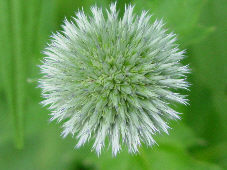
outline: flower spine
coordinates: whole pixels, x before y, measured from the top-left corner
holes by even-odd
[[[53,34],[51,42],[44,51],[45,56],[42,65],[40,66],[43,76],[39,81],[39,85],[42,89],[42,96],[46,99],[41,103],[45,106],[48,105],[51,112],[51,121],[56,120],[63,123],[63,129],[62,136],[65,137],[70,134],[74,135],[77,140],[77,149],[89,140],[93,141],[93,147],[99,155],[106,142],[112,149],[113,156],[121,150],[121,147],[124,143],[128,148],[129,152],[138,152],[138,146],[144,143],[151,147],[155,142],[153,136],[158,132],[163,132],[168,133],[169,126],[166,121],[169,119],[179,119],[179,113],[170,107],[170,103],[178,103],[187,104],[185,96],[176,92],[177,89],[187,89],[188,85],[185,79],[185,74],[189,72],[187,66],[183,66],[180,62],[184,57],[184,51],[180,51],[176,42],[176,36],[172,33],[167,33],[167,30],[163,28],[163,22],[157,20],[153,22],[150,21],[151,16],[145,10],[140,15],[136,15],[132,12],[134,7],[130,5],[126,6],[123,17],[120,18],[116,9],[116,4],[111,4],[110,8],[105,11],[95,6],[91,8],[92,16],[86,16],[83,11],[78,12],[72,21],[65,20],[63,26],[63,31]]]

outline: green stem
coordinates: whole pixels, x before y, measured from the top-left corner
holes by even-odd
[[[12,64],[11,77],[12,75],[11,85],[11,89],[10,100],[9,98],[11,110],[13,116],[13,120],[15,132],[15,142],[16,148],[20,149],[23,148],[24,140],[23,141],[24,136],[23,131],[24,133],[24,123],[23,119],[24,119],[23,115],[24,111],[25,87],[25,78],[24,74],[25,74],[24,70],[25,66],[23,65],[24,61],[22,51],[23,47],[22,40],[22,5],[21,0],[10,0],[9,3],[9,19],[10,17],[9,29],[11,33],[10,35],[10,39],[12,47],[11,51],[12,60],[10,64]]]

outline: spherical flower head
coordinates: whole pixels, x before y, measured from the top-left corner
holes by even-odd
[[[185,79],[185,74],[188,73],[188,68],[180,63],[180,60],[184,58],[184,51],[180,51],[176,42],[175,34],[169,33],[163,27],[162,21],[151,22],[151,16],[144,10],[140,15],[136,15],[132,12],[134,7],[130,5],[126,6],[123,16],[119,17],[116,8],[116,4],[112,4],[109,9],[103,10],[95,6],[91,8],[92,16],[86,16],[83,11],[78,12],[72,21],[65,20],[63,26],[63,31],[53,34],[51,43],[47,47],[44,52],[46,56],[40,68],[43,76],[39,81],[39,85],[42,89],[42,95],[45,99],[41,104],[48,105],[51,112],[51,121],[56,119],[60,122],[64,122],[62,135],[65,137],[69,134],[75,135],[78,143],[75,147],[79,147],[91,139],[94,142],[93,147],[99,155],[106,142],[112,149],[113,156],[121,150],[121,147],[124,143],[128,148],[129,152],[137,152],[142,142],[150,146],[156,143],[153,137],[157,132],[163,132],[168,133],[168,126],[166,120],[171,119],[179,119],[179,113],[172,109],[169,104],[172,103],[178,103],[187,104],[186,98],[175,91],[178,89],[185,89],[189,86]]]

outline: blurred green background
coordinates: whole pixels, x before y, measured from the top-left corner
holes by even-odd
[[[155,137],[159,145],[152,148],[142,146],[138,155],[130,155],[124,148],[116,158],[112,158],[111,150],[106,148],[98,159],[94,152],[90,152],[89,144],[77,150],[73,149],[76,142],[71,136],[63,140],[60,136],[61,129],[56,122],[49,123],[49,111],[38,103],[41,102],[40,91],[37,87],[37,80],[40,76],[38,66],[43,55],[41,53],[49,39],[50,34],[60,29],[64,17],[70,18],[82,6],[87,14],[90,6],[96,4],[100,6],[107,7],[111,0],[59,0],[0,0],[0,169],[5,170],[110,170],[210,170],[227,169],[227,40],[227,0],[122,0],[118,1],[118,9],[123,10],[125,3],[131,3],[136,5],[136,12],[139,13],[144,9],[148,10],[153,13],[155,18],[163,18],[168,28],[177,33],[181,49],[187,49],[187,57],[183,62],[190,65],[192,72],[188,78],[192,85],[189,92],[183,92],[189,94],[190,106],[175,106],[179,112],[183,112],[182,121],[170,122],[172,128],[169,135],[160,134]]]

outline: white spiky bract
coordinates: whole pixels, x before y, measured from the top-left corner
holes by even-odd
[[[120,18],[116,9],[116,4],[112,4],[104,13],[102,9],[95,6],[91,8],[93,16],[87,17],[83,11],[77,13],[72,22],[65,20],[63,27],[63,32],[52,35],[52,41],[44,51],[45,55],[41,69],[43,76],[39,81],[39,85],[42,89],[42,94],[45,99],[41,104],[50,105],[52,120],[64,121],[62,135],[75,134],[78,141],[76,147],[79,147],[90,139],[94,141],[93,147],[99,155],[108,138],[109,145],[112,146],[112,152],[115,156],[120,150],[122,144],[126,144],[130,152],[137,152],[142,142],[152,147],[155,142],[152,136],[157,132],[163,131],[167,133],[168,126],[166,122],[167,119],[179,119],[179,113],[169,107],[169,103],[174,102],[186,104],[186,97],[175,92],[176,89],[186,89],[188,84],[185,80],[185,74],[189,72],[187,66],[183,66],[179,62],[184,56],[184,51],[180,51],[176,42],[176,36],[172,33],[167,33],[167,30],[163,29],[163,22],[157,20],[151,24],[150,16],[146,11],[142,12],[140,16],[134,15],[132,6],[126,6],[123,17]]]

